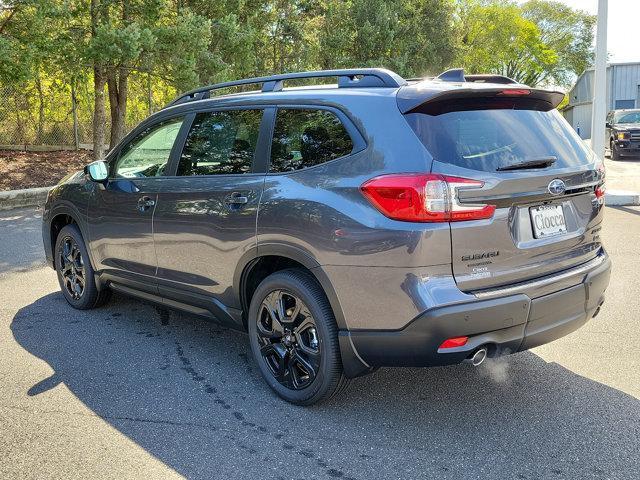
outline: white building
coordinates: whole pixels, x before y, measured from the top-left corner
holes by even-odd
[[[616,109],[640,108],[640,62],[632,62],[628,63],[612,63],[607,65],[607,107],[608,111]],[[591,127],[594,69],[589,69],[580,75],[569,92],[569,103],[563,110],[564,116],[582,138],[591,138]]]

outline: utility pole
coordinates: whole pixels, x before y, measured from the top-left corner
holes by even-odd
[[[607,26],[608,0],[598,0],[595,67],[593,100],[592,111],[591,147],[599,159],[604,159],[605,124],[607,109]]]

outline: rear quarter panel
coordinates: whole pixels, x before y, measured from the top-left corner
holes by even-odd
[[[450,263],[449,224],[420,224],[395,221],[387,218],[371,205],[361,193],[360,186],[369,179],[384,174],[410,172],[429,172],[431,157],[409,127],[397,108],[395,95],[382,95],[376,96],[349,95],[340,107],[361,132],[367,144],[361,152],[310,168],[284,174],[270,174],[266,176],[258,217],[258,254],[262,246],[274,244],[287,245],[302,251],[321,265],[412,267]]]

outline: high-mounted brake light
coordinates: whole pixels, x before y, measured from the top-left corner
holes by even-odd
[[[498,95],[505,96],[517,96],[530,95],[532,91],[525,89],[506,89],[501,91]]]
[[[483,182],[463,178],[433,174],[392,174],[377,177],[365,182],[361,187],[362,192],[371,203],[386,216],[396,220],[416,222],[445,222],[485,219],[493,217],[496,206],[487,204],[471,204],[459,203],[458,192],[463,189],[477,189],[483,186]]]

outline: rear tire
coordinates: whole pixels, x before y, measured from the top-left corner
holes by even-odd
[[[105,303],[110,295],[110,291],[105,288],[99,290],[96,284],[95,275],[81,234],[77,226],[72,223],[63,227],[57,236],[54,251],[54,261],[60,287],[65,299],[72,307],[82,310],[95,308]]]
[[[297,405],[311,405],[330,398],[343,390],[347,386],[348,380],[343,373],[338,340],[338,329],[332,310],[324,292],[313,276],[300,269],[289,269],[274,273],[261,282],[252,297],[248,318],[248,328],[253,356],[267,384],[284,400]]]

